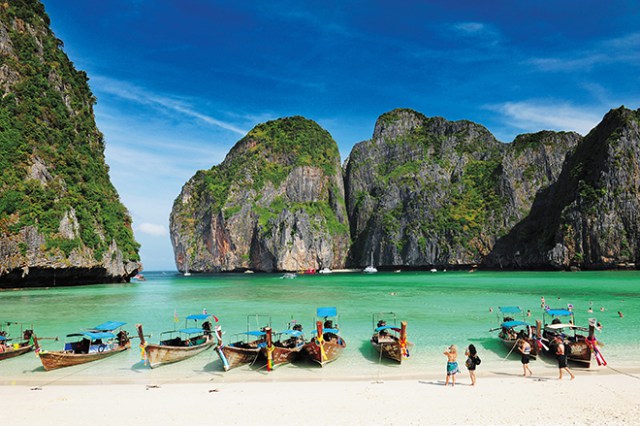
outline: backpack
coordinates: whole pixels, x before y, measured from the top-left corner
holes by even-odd
[[[476,355],[474,361],[476,365],[480,365],[481,364],[481,360],[479,356]]]

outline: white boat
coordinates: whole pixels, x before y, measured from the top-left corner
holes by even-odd
[[[370,265],[365,268],[364,268],[363,272],[366,273],[376,273],[378,272],[376,267],[374,266],[373,265],[373,253],[371,253],[371,258]]]
[[[293,279],[297,278],[297,274],[295,273],[284,273],[281,277],[281,279]]]
[[[323,274],[330,274],[334,272],[330,269],[325,267],[326,268],[322,268],[318,273]]]

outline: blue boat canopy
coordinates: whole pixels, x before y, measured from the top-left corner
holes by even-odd
[[[385,330],[390,329],[396,331],[400,330],[396,327],[391,326],[387,325],[378,327],[373,331],[378,332]]]
[[[249,331],[245,333],[244,334],[252,336],[262,336],[266,335],[266,332],[262,331],[256,330],[254,331]]]
[[[547,308],[546,313],[553,316],[571,316],[572,314],[572,312],[566,309],[548,309]]]
[[[303,335],[303,334],[301,331],[297,330],[290,330],[288,329],[281,332],[279,333],[283,334],[292,335],[290,336],[299,337]]]
[[[195,320],[204,320],[212,316],[210,315],[212,314],[194,314],[186,317],[186,319]]]
[[[516,320],[514,320],[510,321],[502,322],[501,327],[510,328],[521,325],[529,326],[531,325],[525,322]]]
[[[506,306],[502,307],[499,307],[500,312],[505,313],[521,313],[522,311],[522,309],[518,306]]]
[[[108,321],[95,327],[90,330],[94,331],[111,331],[116,329],[126,324],[125,322],[112,321]]]
[[[1,336],[0,336],[0,341],[8,340],[5,338],[7,337]]]
[[[328,333],[339,334],[339,329],[331,328],[324,328],[323,331],[323,333]],[[315,330],[311,333],[314,335],[318,334],[317,333],[317,331]]]
[[[95,331],[91,332],[87,332],[77,333],[67,335],[67,337],[79,337],[81,336],[89,338],[90,340],[107,339],[115,338],[114,334],[110,332],[106,332]]]
[[[335,307],[319,307],[321,308],[317,308],[317,316],[320,317],[333,317],[337,316],[337,308]]]
[[[199,328],[183,328],[176,331],[187,334],[201,334],[205,331],[203,329]]]

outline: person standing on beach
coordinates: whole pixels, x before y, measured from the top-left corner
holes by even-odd
[[[563,376],[563,370],[567,372],[571,377],[572,381],[575,377],[572,373],[567,366],[567,358],[565,352],[565,347],[562,339],[559,336],[555,338],[556,348],[556,354],[558,362],[559,374],[559,380],[562,380]]]
[[[445,384],[447,386],[451,377],[452,386],[455,386],[455,374],[459,372],[457,360],[457,348],[455,345],[451,345],[448,349],[443,352],[444,355],[447,356],[447,374]]]
[[[470,344],[467,349],[465,353],[467,357],[465,364],[469,372],[470,377],[472,386],[475,386],[476,382],[476,373],[475,375],[476,366],[480,364],[480,359],[478,355],[477,356],[477,351],[474,345]]]
[[[527,340],[521,339],[518,349],[521,354],[521,362],[523,366],[523,376],[526,377],[528,371],[530,376],[532,376],[532,372],[529,367],[530,358],[531,346]]]

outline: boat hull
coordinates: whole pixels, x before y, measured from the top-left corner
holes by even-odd
[[[565,342],[565,346],[569,345],[570,354],[567,355],[567,361],[575,365],[585,368],[590,368],[591,366],[593,352],[591,348],[581,335],[578,340],[567,342]],[[556,349],[556,346],[547,341],[548,350],[544,349],[545,354],[553,358],[557,358],[555,353]]]
[[[299,355],[303,347],[302,345],[295,348],[290,348],[275,346],[272,355],[273,367],[290,363],[294,361]],[[266,360],[268,356],[266,347],[260,349],[260,356]]]
[[[401,364],[403,360],[407,358],[403,353],[399,340],[391,338],[383,340],[377,340],[372,337],[371,342],[374,349],[383,357],[394,361]],[[407,342],[406,348],[408,353],[412,350],[413,346],[412,342]],[[376,334],[373,336],[377,336],[377,332]]]
[[[208,336],[206,342],[199,345],[191,346],[173,346],[149,344],[145,348],[148,365],[153,368],[166,364],[177,362],[193,357],[203,352],[213,346],[215,342],[211,336]]]
[[[48,351],[39,353],[39,357],[44,369],[48,371],[66,367],[78,365],[103,359],[124,351],[130,348],[131,344],[128,341],[125,345],[116,347],[116,348],[102,352],[98,352],[85,354],[79,354],[63,351]]]
[[[19,349],[13,349],[12,347],[8,347],[4,352],[0,352],[0,361],[3,360],[8,359],[22,355],[34,349],[34,345],[26,342],[19,345]]]
[[[252,348],[239,347],[231,345],[223,346],[221,349],[227,361],[224,365],[225,372],[233,368],[246,364],[253,363],[259,355],[260,350],[258,347]]]
[[[339,358],[346,347],[346,342],[342,337],[337,336],[324,341],[321,343],[315,338],[304,345],[303,349],[311,360],[323,366]],[[323,350],[324,348],[324,356],[323,354]]]

